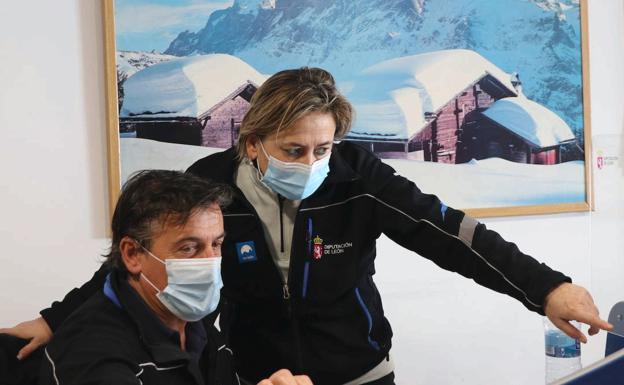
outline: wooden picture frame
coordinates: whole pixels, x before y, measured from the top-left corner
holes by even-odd
[[[532,108],[544,108],[552,113],[546,117],[552,122],[558,115],[539,103],[534,102],[532,93],[526,97],[531,103],[519,99],[524,93],[514,82],[504,77],[512,72],[510,68],[501,68],[489,60],[477,49],[473,51],[457,50],[450,48],[438,51],[406,52],[403,48],[402,55],[388,58],[380,57],[349,78],[336,76],[339,87],[354,104],[360,120],[356,120],[353,130],[347,140],[352,140],[377,152],[378,148],[385,149],[377,153],[384,157],[400,173],[415,181],[424,191],[436,194],[447,204],[466,211],[473,216],[482,217],[540,214],[587,211],[592,208],[591,143],[589,85],[589,72],[587,22],[587,0],[581,0],[578,6],[574,9],[574,2],[570,0],[571,8],[551,9],[531,8],[527,14],[527,23],[538,22],[547,23],[534,30],[527,30],[526,35],[533,33],[538,37],[540,28],[547,30],[551,24],[556,28],[567,29],[569,36],[576,36],[580,42],[565,43],[571,45],[570,56],[579,58],[578,68],[572,59],[573,69],[580,69],[579,77],[580,87],[571,89],[570,94],[578,93],[577,98],[581,105],[573,107],[581,111],[581,116],[576,119],[583,127],[574,129],[574,143],[580,143],[582,137],[582,146],[564,151],[564,146],[572,144],[572,139],[563,135],[555,135],[562,141],[537,143],[532,136],[539,136],[539,132],[523,136],[524,132],[508,128],[509,124],[502,122],[500,116],[506,117],[506,113],[495,115],[494,103],[502,111],[512,107],[511,115],[518,112],[527,113]],[[264,78],[281,68],[270,68],[259,59],[264,54],[268,57],[276,52],[263,47],[253,59],[248,47],[243,59],[254,63],[249,67],[246,62],[240,65],[236,52],[229,52],[229,48],[221,48],[222,52],[232,57],[218,56],[219,61],[198,63],[204,58],[185,56],[181,59],[172,59],[171,63],[187,60],[185,70],[192,64],[197,72],[200,68],[208,72],[220,65],[231,69],[225,76],[229,79],[228,88],[203,111],[196,111],[194,115],[163,118],[164,113],[159,115],[151,110],[152,116],[147,118],[139,113],[124,111],[119,101],[119,78],[117,69],[120,58],[116,43],[115,4],[132,2],[129,0],[103,0],[104,27],[105,45],[108,143],[109,193],[111,211],[114,207],[123,181],[130,172],[122,167],[124,154],[133,152],[136,146],[131,149],[121,146],[129,141],[120,138],[120,131],[135,129],[138,132],[148,126],[156,131],[157,125],[160,133],[156,139],[166,142],[170,140],[163,136],[163,128],[158,125],[169,125],[175,120],[176,127],[184,127],[195,131],[183,138],[179,136],[171,140],[178,143],[190,143],[199,140],[199,146],[175,147],[159,147],[157,151],[150,148],[150,158],[138,161],[134,158],[132,167],[141,168],[168,168],[183,169],[197,159],[235,142],[235,133],[241,117],[241,111],[244,112],[245,104]],[[493,196],[497,198],[496,191],[503,190],[507,183],[497,179],[484,185],[474,184],[465,178],[457,177],[459,171],[452,171],[449,177],[449,183],[445,185],[436,185],[436,180],[449,169],[448,165],[444,165],[432,167],[433,163],[456,162],[462,164],[453,164],[449,170],[461,170],[460,166],[467,170],[475,164],[485,164],[488,159],[514,159],[514,168],[518,162],[552,164],[548,166],[535,167],[527,163],[527,171],[522,171],[522,176],[526,178],[529,191],[532,182],[530,170],[547,170],[542,167],[552,167],[551,172],[557,167],[563,165],[562,152],[575,162],[566,162],[574,165],[574,194],[557,194],[556,190],[548,186],[548,176],[543,176],[540,187],[548,191],[537,198],[538,203],[532,205],[530,200],[523,200],[521,196],[503,199],[492,205],[471,205],[469,200],[458,199],[462,191],[472,190],[466,195],[478,196],[480,191],[490,192],[494,191]],[[443,64],[455,60],[460,64],[451,75],[468,73],[467,67],[473,62],[483,66],[485,76],[475,78],[466,84],[470,87],[458,87],[456,94],[445,103],[436,103],[435,98],[440,95],[427,89],[428,94],[423,97],[425,86],[419,85],[406,87],[404,81],[398,74],[410,67],[409,79],[424,80],[420,77],[424,71],[422,63],[432,59],[435,66],[439,70],[443,68]],[[269,12],[280,12],[280,1],[266,0],[254,2],[245,0],[235,9],[233,4],[221,10],[221,14],[237,12],[252,17],[270,17]],[[403,114],[401,120],[406,122],[404,132],[411,132],[408,136],[400,137],[391,125],[388,132],[374,132],[376,128],[370,129],[371,124],[376,124],[381,106],[385,107],[382,112],[392,111]],[[445,110],[454,111],[457,126],[451,139],[447,136],[443,139],[435,137],[442,129],[432,129],[432,124],[442,128]],[[324,66],[325,63],[306,56],[301,58],[300,63],[293,59],[284,59],[284,65],[288,68],[289,60],[293,62],[290,67],[303,65],[320,66],[339,73],[342,70]],[[426,9],[428,3],[416,0],[413,4],[416,16],[412,15],[410,20],[424,24],[430,10]],[[400,44],[403,32],[385,31],[385,35],[378,41],[389,46]],[[560,96],[564,94],[557,90],[558,84],[556,74],[546,82],[553,90],[546,89],[543,93],[558,92]],[[170,44],[176,43],[189,43],[183,38],[190,36],[199,36],[192,32],[181,32]],[[460,30],[461,23],[469,23],[470,18],[447,17],[454,20],[453,28]],[[226,129],[216,128],[208,137],[204,134],[212,123],[225,124]],[[537,3],[525,2],[518,0],[504,0],[511,5],[515,1],[525,7],[533,6],[538,7]],[[462,97],[473,92],[474,105],[464,104]],[[407,109],[400,104],[404,101],[421,100],[417,109],[413,103]],[[236,112],[223,118],[218,109],[236,110]],[[507,175],[506,181],[518,181],[519,188],[523,185],[515,175]],[[504,132],[493,139],[483,132]],[[520,107],[506,103],[513,99],[521,100]],[[578,36],[574,32],[575,17],[579,17]],[[488,94],[488,89],[498,88],[507,88],[507,91],[498,91]],[[483,93],[488,95],[487,107],[478,104],[483,102]],[[156,156],[156,152],[160,154],[166,153],[170,162],[165,162],[160,155]],[[393,88],[387,85],[396,80],[403,83]],[[531,15],[544,11],[545,15],[531,19]],[[429,160],[424,162],[411,162],[405,159],[414,159]],[[365,55],[351,60],[367,60]],[[466,144],[471,139],[480,146]],[[465,118],[471,113],[479,119]],[[205,146],[219,142],[214,148]],[[517,200],[520,204],[505,204]],[[470,158],[476,156],[477,160],[471,163]],[[469,127],[477,127],[476,131],[470,131]],[[253,65],[259,65],[260,69],[256,71]],[[528,58],[525,62],[540,59]],[[406,115],[418,115],[415,119]],[[379,125],[388,124],[389,119]],[[198,129],[203,133],[195,135]],[[354,17],[365,12],[357,12]],[[295,43],[293,50],[299,49]],[[383,91],[377,92],[370,92],[378,89]],[[562,88],[570,85],[563,83]],[[338,47],[337,52],[345,48]],[[126,115],[120,117],[120,111]],[[560,195],[565,197],[557,201]],[[249,9],[255,6],[260,7],[256,9]],[[570,118],[565,115],[562,120]],[[247,8],[243,10],[243,2]],[[442,157],[447,161],[439,161]],[[325,54],[330,56],[338,53]],[[208,5],[214,2],[206,1]],[[198,140],[197,135],[203,135]],[[550,15],[555,19],[549,20]],[[566,17],[573,20],[568,22]],[[580,52],[575,51],[577,46]]]

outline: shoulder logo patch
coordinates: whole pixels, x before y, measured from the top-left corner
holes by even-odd
[[[250,262],[257,261],[256,249],[254,241],[246,241],[244,242],[239,242],[235,244],[239,262],[240,263]]]

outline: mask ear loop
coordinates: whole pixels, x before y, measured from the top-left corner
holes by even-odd
[[[164,261],[157,257],[140,243],[136,240],[134,240],[141,249],[142,249],[152,257],[161,263],[165,265],[167,264]],[[160,294],[161,290],[156,287],[147,277],[147,276],[142,273],[141,271],[140,275],[147,283],[155,289],[158,294]]]
[[[147,283],[155,289],[158,294],[162,293],[161,292],[161,290],[156,287],[141,271],[140,275]]]
[[[139,242],[136,240],[134,240],[141,249],[142,249],[152,257],[161,263],[165,265],[166,265],[166,262],[157,257],[150,251],[146,248]]]
[[[264,176],[260,169],[258,160],[256,160],[254,167],[257,170],[258,174],[258,179],[261,181]],[[262,151],[267,159],[267,163],[268,162],[270,161],[270,157],[266,151],[260,139],[258,139],[258,143],[259,143],[262,150]]]

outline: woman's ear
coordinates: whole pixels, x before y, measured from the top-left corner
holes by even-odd
[[[142,272],[142,260],[141,256],[142,252],[140,245],[133,239],[127,236],[126,236],[121,239],[120,243],[119,248],[121,254],[122,260],[128,272],[132,275],[137,275]]]
[[[255,161],[258,157],[258,144],[259,138],[255,135],[250,135],[247,139],[245,144],[247,156],[250,161]]]

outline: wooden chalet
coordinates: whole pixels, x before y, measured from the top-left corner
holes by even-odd
[[[120,132],[136,132],[136,137],[174,143],[223,148],[228,148],[235,144],[242,119],[249,108],[249,103],[254,92],[265,78],[239,59],[232,56],[220,54],[186,58],[157,64],[138,72],[127,80],[124,85],[124,99],[120,116]]]
[[[562,157],[562,146],[575,143],[576,139],[570,127],[559,117],[553,112],[543,106],[524,97],[524,96],[501,99],[491,104],[489,108],[475,116],[476,121],[468,120],[465,125],[463,133],[463,142],[460,155],[464,155],[464,159],[468,157],[478,159],[482,159],[486,157],[497,157],[520,163],[542,164],[549,165],[561,163]]]
[[[389,60],[371,67],[363,72],[348,95],[353,98],[358,117],[351,132],[345,140],[352,140],[386,158],[404,158],[445,163],[464,163],[474,159],[497,157],[517,162],[547,164],[559,163],[559,147],[570,140],[571,131],[569,127],[561,142],[550,141],[546,144],[528,140],[513,129],[513,122],[488,118],[484,112],[499,100],[517,97],[520,93],[518,78],[504,72],[475,52],[466,50],[445,50]],[[372,94],[372,89],[378,89],[377,93]]]

